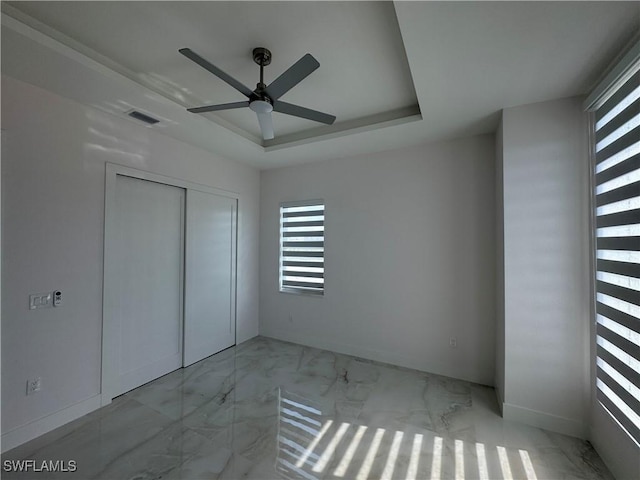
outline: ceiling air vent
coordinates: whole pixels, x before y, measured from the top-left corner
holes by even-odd
[[[131,110],[133,111],[128,112],[128,116],[143,122],[149,125],[153,125],[159,123],[159,120],[156,119],[150,116],[136,110]]]

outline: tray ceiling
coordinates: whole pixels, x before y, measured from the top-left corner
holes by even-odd
[[[393,5],[389,2],[190,2],[178,1],[92,2],[9,2],[11,6],[89,49],[84,52],[98,60],[105,57],[122,73],[184,106],[196,106],[243,101],[245,97],[225,83],[178,53],[179,48],[188,47],[253,90],[259,79],[259,66],[252,61],[253,47],[267,47],[273,55],[271,64],[265,68],[265,83],[270,83],[306,53],[310,53],[320,62],[321,67],[287,93],[281,100],[337,115],[336,125],[330,129],[310,120],[274,113],[275,143],[281,143],[293,134],[309,136],[329,130],[341,130],[351,125],[377,121],[381,116],[414,114],[418,112],[418,104]],[[248,109],[203,114],[209,119],[262,144],[256,115]]]
[[[419,143],[495,132],[503,108],[588,93],[608,65],[640,30],[640,2],[591,1],[559,2],[238,2],[201,1],[49,2],[2,2],[2,73],[134,122],[125,113],[134,108],[162,120],[153,129],[222,156],[263,168],[268,168],[398,148]],[[240,93],[179,54],[177,49],[188,46],[253,89],[260,71],[250,58],[253,47],[264,46],[273,52],[273,62],[265,69],[268,83],[309,51],[322,66],[284,96],[282,100],[337,115],[336,125],[328,127],[293,117],[274,115],[276,140],[262,142],[254,113],[247,109],[203,116],[186,112],[185,107],[242,100]]]

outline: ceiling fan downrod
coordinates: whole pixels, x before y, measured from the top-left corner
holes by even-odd
[[[264,83],[264,67],[269,65],[271,62],[272,55],[270,51],[266,48],[262,47],[258,47],[253,49],[253,58],[254,62],[260,66],[260,80],[257,86],[257,91],[261,93],[265,90],[266,86]]]
[[[266,86],[264,83],[264,66],[271,64],[271,52],[267,49],[263,47],[258,47],[253,49],[253,56],[254,62],[260,66],[260,80],[253,95],[249,103],[249,108],[257,114],[270,114],[273,110],[273,100],[265,93]]]

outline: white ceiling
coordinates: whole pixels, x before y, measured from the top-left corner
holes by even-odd
[[[88,2],[3,2],[2,73],[121,116],[133,107],[163,120],[155,129],[226,157],[264,168],[383,150],[427,141],[494,132],[501,108],[587,93],[605,68],[640,27],[640,2],[333,2]],[[264,70],[267,84],[307,52],[314,54],[322,66],[284,96],[283,100],[337,115],[336,126],[328,127],[294,117],[275,115],[276,141],[261,144],[255,115],[248,109],[204,116],[187,113],[183,107],[244,100],[237,91],[176,52],[180,47],[189,47],[253,89],[260,71],[251,58],[251,49],[262,45],[273,51],[273,63]]]
[[[265,83],[269,83],[306,53],[312,53],[322,66],[285,96],[282,100],[338,115],[338,124],[418,105],[393,7],[390,2],[292,3],[254,2],[143,2],[19,2],[11,5],[115,62],[133,79],[160,92],[184,106],[197,106],[242,101],[246,98],[233,88],[178,53],[179,48],[188,47],[252,89],[259,80],[259,67],[252,59],[253,47],[267,47],[273,55],[271,64],[265,68]],[[260,132],[255,114],[246,109],[205,114],[212,120],[220,118],[245,131],[252,138],[260,139]],[[274,113],[274,122],[278,137],[315,128],[323,124]],[[370,92],[381,92],[374,101]]]

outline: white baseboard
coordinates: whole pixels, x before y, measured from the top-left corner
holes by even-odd
[[[507,403],[503,403],[501,407],[502,415],[505,420],[514,421],[555,432],[583,439],[587,439],[588,431],[587,425],[579,421],[517,406]]]
[[[260,336],[266,337],[312,347],[380,362],[430,373],[446,376],[484,385],[493,386],[489,383],[476,378],[468,378],[443,369],[433,365],[428,365],[418,359],[398,354],[394,352],[377,350],[350,344],[336,342],[330,339],[307,335],[299,335],[288,331],[267,329],[260,332]]]
[[[65,424],[83,416],[101,407],[101,395],[97,395],[54,413],[41,418],[2,434],[1,439],[1,450],[3,453],[7,451],[55,429]]]

